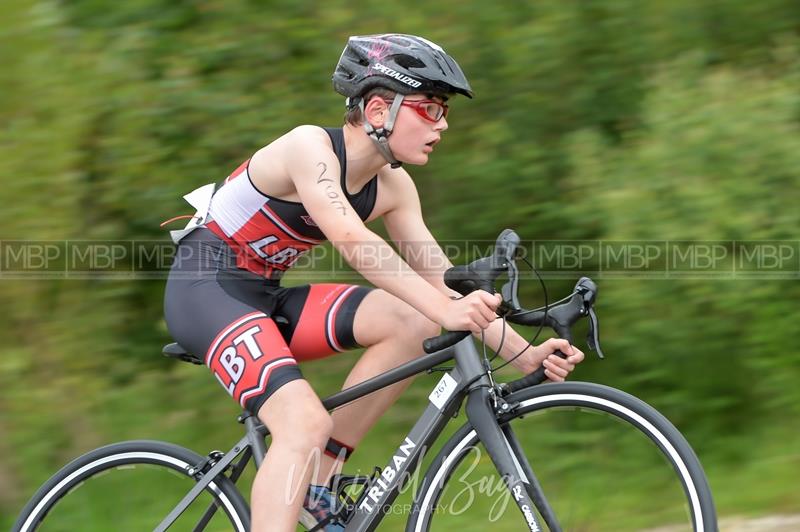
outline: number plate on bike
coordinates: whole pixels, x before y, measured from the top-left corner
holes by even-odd
[[[445,404],[457,387],[457,382],[449,373],[445,373],[429,396],[429,399],[440,411]]]

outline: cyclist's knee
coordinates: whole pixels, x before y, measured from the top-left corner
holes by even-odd
[[[328,440],[333,430],[333,420],[306,381],[294,381],[298,384],[288,383],[267,400],[258,412],[258,417],[269,430],[275,443],[279,442],[304,448],[323,447]]]
[[[271,423],[274,427],[270,429],[274,441],[278,441],[312,447],[319,447],[325,445],[333,430],[333,421],[329,413],[320,406],[301,405],[284,412],[280,421]]]

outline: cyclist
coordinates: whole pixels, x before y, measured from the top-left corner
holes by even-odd
[[[493,319],[501,297],[480,290],[460,299],[443,284],[443,273],[451,264],[425,225],[415,184],[401,164],[425,165],[447,127],[448,99],[458,94],[472,98],[472,89],[457,63],[440,46],[414,35],[388,34],[350,37],[333,74],[334,89],[347,98],[345,124],[336,129],[302,125],[258,150],[219,186],[200,188],[188,198],[199,211],[183,231],[172,232],[179,246],[165,292],[165,314],[168,328],[177,341],[204,359],[214,375],[241,406],[259,417],[272,434],[272,443],[254,481],[251,494],[252,530],[294,530],[299,517],[307,527],[322,522],[326,531],[342,530],[342,526],[329,518],[334,499],[327,484],[373,424],[410,383],[400,382],[329,415],[296,364],[360,346],[367,348],[344,382],[346,388],[419,356],[423,339],[439,334],[441,328],[482,332],[489,347],[499,347],[503,324]],[[375,288],[331,283],[281,288],[280,279],[302,253],[326,239]],[[528,350],[512,364],[527,374],[544,363],[548,379],[561,382],[585,356],[564,340],[552,339]],[[524,349],[528,342],[509,328],[499,355],[507,359]],[[380,217],[404,258],[364,224]],[[558,348],[569,356],[564,360],[553,354]],[[288,324],[277,324],[273,317],[281,315]],[[316,453],[318,464],[308,462]]]

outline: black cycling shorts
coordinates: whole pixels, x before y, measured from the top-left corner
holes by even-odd
[[[178,247],[166,287],[165,302],[165,317],[168,328],[175,340],[190,352],[202,358],[225,389],[242,407],[255,414],[271,394],[291,380],[303,378],[297,363],[318,358],[357,347],[353,332],[354,316],[359,305],[371,288],[341,284],[316,284],[283,288],[279,284],[237,267],[235,253],[227,244],[205,228],[199,228],[184,238]],[[274,316],[283,316],[289,324],[275,324]]]

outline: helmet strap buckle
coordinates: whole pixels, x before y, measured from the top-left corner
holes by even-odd
[[[362,103],[363,98],[356,96],[354,97],[347,97],[345,101],[346,109],[349,110],[355,109],[356,107],[360,107],[361,101]],[[363,116],[363,110],[362,113]]]

